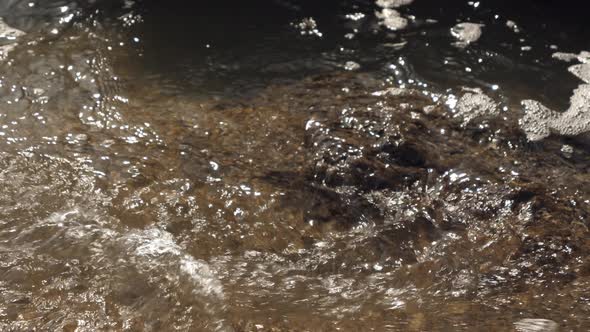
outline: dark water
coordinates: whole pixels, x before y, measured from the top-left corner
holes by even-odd
[[[554,135],[530,142],[523,127],[521,100],[534,99],[559,112],[568,108],[571,92],[583,82],[567,71],[569,64],[551,58],[552,53],[590,51],[589,29],[584,11],[536,1],[445,2],[420,0],[398,10],[410,22],[404,30],[392,31],[379,24],[372,1],[303,1],[285,0],[199,4],[180,1],[0,1],[0,50],[5,51],[0,70],[0,331],[586,331],[590,326],[590,210],[589,143],[586,135]],[[449,31],[459,22],[485,23],[481,39],[462,48]],[[518,31],[506,25],[507,19],[516,22]]]

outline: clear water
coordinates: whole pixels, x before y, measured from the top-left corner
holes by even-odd
[[[88,2],[0,0],[0,14],[6,27],[24,32],[16,41],[4,37],[0,44],[12,48],[0,65],[0,330],[13,331],[216,331],[384,331],[586,331],[590,326],[590,284],[589,241],[590,186],[587,136],[567,137],[555,135],[538,142],[529,142],[517,121],[522,118],[521,99],[535,99],[556,110],[566,110],[573,89],[582,83],[567,71],[567,64],[551,58],[551,53],[590,50],[586,19],[560,7],[523,2],[439,2],[420,0],[399,10],[405,16],[414,15],[406,29],[393,32],[379,25],[372,1],[273,1],[188,4],[180,1]],[[475,116],[477,109],[452,107],[461,96],[478,90],[498,103],[498,113]],[[485,24],[480,41],[458,48],[449,28],[465,21]],[[506,26],[507,19],[515,21],[520,33]]]

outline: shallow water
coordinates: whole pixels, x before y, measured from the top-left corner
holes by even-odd
[[[51,1],[42,3],[6,0],[0,2],[3,29],[19,31],[17,38],[0,38],[0,48],[5,52],[0,71],[0,331],[84,331],[346,331],[350,330],[433,331],[586,331],[590,326],[590,243],[588,217],[590,210],[589,144],[586,133],[575,136],[554,135],[532,143],[523,128],[521,100],[534,99],[555,110],[566,110],[574,89],[582,83],[551,53],[590,50],[584,17],[573,16],[567,21],[557,8],[526,1],[518,4],[452,1],[443,8],[422,0],[398,9],[409,25],[400,31],[388,30],[375,15],[378,6],[371,1],[327,2],[280,0],[248,4],[232,2],[198,6],[181,2]],[[480,39],[460,46],[449,30],[459,22],[484,24]]]

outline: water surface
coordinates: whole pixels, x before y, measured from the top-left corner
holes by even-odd
[[[590,286],[589,241],[590,185],[587,135],[554,135],[532,143],[518,121],[523,118],[522,99],[535,99],[558,112],[567,109],[572,91],[583,82],[567,71],[568,64],[551,58],[551,53],[589,50],[585,19],[566,15],[550,6],[525,0],[517,6],[508,2],[419,1],[398,10],[410,22],[404,30],[388,31],[374,14],[380,8],[371,1],[262,1],[255,3],[186,4],[180,1],[33,2],[8,0],[0,1],[3,29],[19,32],[17,38],[0,38],[5,55],[0,65],[0,329],[52,331],[337,331],[371,330],[412,331],[539,331],[584,331],[590,327]],[[449,29],[459,22],[484,23],[481,39],[464,47],[457,44]]]

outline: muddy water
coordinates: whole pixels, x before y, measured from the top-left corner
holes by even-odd
[[[567,110],[569,97],[581,81],[567,72],[567,65],[550,57],[555,50],[577,53],[590,48],[583,36],[588,28],[575,18],[566,23],[555,9],[524,2],[521,7],[457,1],[439,8],[424,0],[397,10],[408,23],[404,30],[391,31],[374,13],[381,8],[372,2],[325,3],[277,1],[254,5],[227,3],[205,6],[150,2],[32,2],[8,0],[1,3],[2,30],[14,32],[0,43],[5,53],[0,68],[0,331],[336,331],[374,330],[379,331],[586,331],[590,326],[589,147],[586,135],[549,137],[532,143],[522,128],[522,99],[534,99],[555,110]],[[484,23],[480,39],[460,46],[449,30],[459,22]]]

